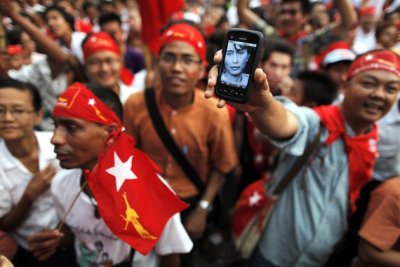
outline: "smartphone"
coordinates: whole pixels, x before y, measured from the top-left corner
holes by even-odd
[[[248,100],[253,81],[253,75],[258,63],[262,48],[263,42],[263,35],[261,32],[234,28],[229,31],[226,35],[223,50],[223,55],[218,74],[215,94],[220,98],[230,101],[240,103],[246,103]]]

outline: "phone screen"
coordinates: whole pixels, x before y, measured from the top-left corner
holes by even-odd
[[[261,50],[263,37],[261,33],[249,30],[237,29],[231,29],[227,34],[225,39],[223,51],[223,57],[218,74],[216,89],[216,95],[221,98],[234,102],[245,103],[248,99],[253,78],[252,76],[257,65]]]
[[[220,81],[222,85],[223,84],[240,88],[244,89],[247,88],[249,82],[252,69],[252,64],[257,44],[233,40],[229,40],[226,48],[226,52],[222,68],[222,72]]]

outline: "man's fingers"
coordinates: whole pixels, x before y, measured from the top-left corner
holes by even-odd
[[[34,257],[35,257],[40,261],[44,261],[48,259],[55,253],[56,249],[55,248],[53,249],[42,251],[35,252],[33,253]]]
[[[254,74],[254,83],[257,89],[262,90],[269,90],[269,87],[266,75],[261,68],[257,68]]]
[[[28,242],[31,243],[43,242],[49,240],[58,239],[62,237],[63,235],[60,231],[56,230],[53,230],[49,231],[43,231],[36,233],[31,236],[28,237]]]
[[[30,245],[30,249],[31,251],[40,253],[43,251],[47,251],[53,249],[55,249],[58,245],[59,241],[58,237],[57,239],[47,240],[47,241],[31,243]]]
[[[219,99],[218,104],[217,102],[217,107],[220,108],[224,107],[226,103],[226,101],[222,99]]]
[[[222,50],[220,50],[216,52],[214,56],[214,63],[216,64],[220,64],[222,60]]]

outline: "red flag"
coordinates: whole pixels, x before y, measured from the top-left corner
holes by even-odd
[[[232,233],[234,238],[238,238],[242,234],[246,227],[255,215],[256,215],[260,212],[265,205],[272,205],[275,201],[268,198],[265,189],[265,183],[271,178],[269,177],[256,180],[245,188],[242,192],[234,208],[232,216]]]
[[[158,168],[144,153],[134,148],[134,143],[133,138],[119,131],[115,131],[111,138],[114,143],[108,146],[104,152],[99,156],[98,163],[93,171],[88,178],[88,182],[91,190],[98,204],[99,210],[104,221],[113,233],[136,250],[143,254],[147,254],[153,247],[159,239],[164,228],[170,217],[187,207],[187,204],[182,201],[157,177]]]
[[[142,21],[142,35],[143,41],[147,43],[150,49],[153,54],[157,54],[158,50],[158,45],[157,43],[160,36],[160,31],[162,26],[167,23],[172,14],[177,11],[181,10],[184,6],[184,0],[138,0]]]

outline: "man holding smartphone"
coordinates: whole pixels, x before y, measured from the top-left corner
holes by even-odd
[[[159,85],[154,89],[156,106],[169,133],[179,149],[198,175],[205,189],[201,193],[190,178],[186,175],[182,168],[165,146],[150,117],[145,99],[145,92],[140,92],[130,96],[124,106],[124,123],[127,133],[134,136],[137,147],[147,153],[157,164],[162,170],[162,174],[180,198],[189,203],[190,207],[181,214],[184,225],[192,240],[197,240],[202,237],[205,230],[208,212],[224,180],[225,175],[235,167],[237,159],[232,130],[227,109],[218,110],[214,108],[215,102],[204,99],[203,92],[196,88],[198,81],[204,77],[206,63],[206,45],[203,35],[195,26],[184,21],[178,21],[166,26],[160,38],[160,46],[156,69],[159,77]],[[192,258],[182,260],[182,266],[188,267],[192,266]]]
[[[361,187],[371,179],[374,163],[377,156],[377,148],[378,134],[375,122],[384,116],[395,102],[400,90],[400,64],[398,56],[387,50],[368,52],[356,59],[350,67],[347,75],[346,94],[341,106],[325,106],[314,109],[299,107],[284,97],[272,97],[265,74],[258,68],[254,74],[254,87],[247,104],[230,104],[249,114],[260,131],[275,145],[282,150],[281,160],[268,187],[268,193],[272,192],[296,160],[303,154],[305,149],[320,130],[319,146],[310,157],[311,159],[296,175],[280,196],[272,211],[259,243],[250,260],[249,267],[280,266],[324,266],[336,246],[348,229],[347,219],[355,210],[355,202],[358,198]],[[213,96],[218,70],[216,66],[210,71],[208,86],[205,96],[209,98]],[[221,58],[220,53],[215,56],[215,62],[220,64]],[[225,101],[220,99],[218,106],[223,108]]]

